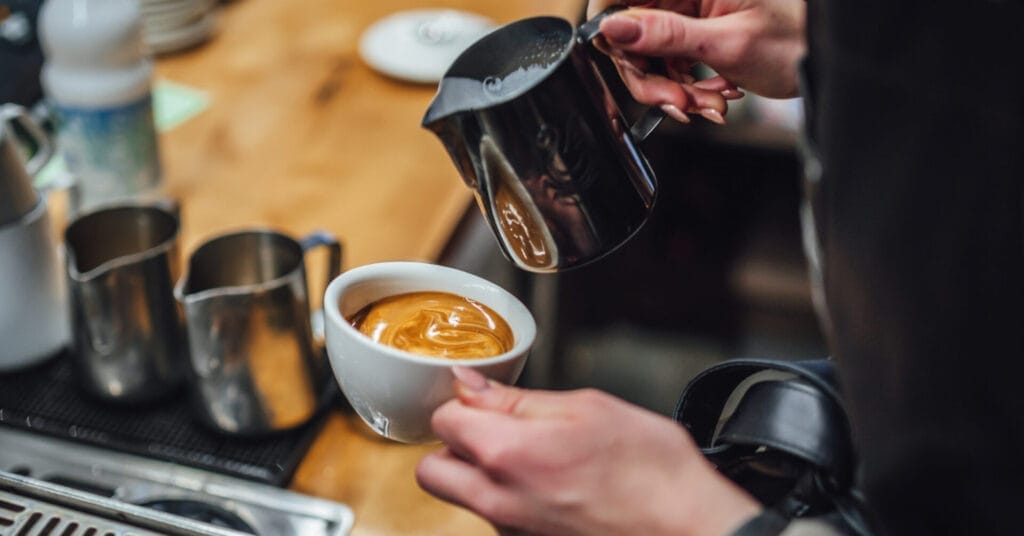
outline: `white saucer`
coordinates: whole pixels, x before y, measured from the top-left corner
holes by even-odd
[[[360,55],[370,67],[386,75],[400,79],[420,83],[437,83],[462,51],[496,27],[491,20],[475,14],[449,9],[428,9],[398,12],[376,22],[362,34],[359,46]]]

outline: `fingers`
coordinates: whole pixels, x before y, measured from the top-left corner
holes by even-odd
[[[467,406],[457,401],[450,401],[436,410],[431,419],[431,426],[436,436],[455,454],[467,462],[478,466],[492,476],[499,477],[507,476],[509,470],[517,465],[513,459],[521,454],[521,447],[527,435],[532,435],[528,423],[512,416]]]
[[[458,395],[460,391],[465,391],[470,397],[474,392],[486,390],[489,386],[489,383],[486,377],[478,371],[468,367],[460,366],[453,366],[452,372],[456,379],[455,388]]]
[[[416,479],[421,488],[442,500],[473,511],[492,522],[502,525],[514,525],[518,522],[523,509],[518,507],[520,503],[515,495],[495,482],[480,469],[454,455],[448,448],[425,456],[417,465],[415,473]]]
[[[449,401],[436,410],[431,418],[431,426],[436,436],[460,457],[483,468],[492,475],[502,476],[523,463],[522,455],[531,451],[530,445],[535,443],[563,420],[572,420],[581,403],[580,393],[561,393],[518,389],[490,381],[484,390],[474,390],[479,384],[479,379],[472,379],[472,374],[460,371],[467,381],[457,380],[459,399]]]
[[[642,57],[626,54],[621,51],[613,49],[612,57],[621,78],[637,102],[650,106],[672,106],[679,110],[685,110],[691,106],[690,97],[679,82],[660,75],[647,73],[647,61]]]
[[[431,453],[424,457],[417,465],[415,471],[415,478],[421,488],[443,500],[460,506],[467,507],[467,497],[494,486],[487,476],[473,466],[457,457],[449,449],[445,448],[435,452]]]
[[[693,85],[698,88],[718,92],[726,99],[731,100],[742,98],[745,94],[738,89],[736,85],[728,81],[724,78],[720,76],[717,76],[696,82]]]
[[[684,58],[671,58],[665,60],[666,70],[669,77],[682,83],[693,84],[697,80],[690,74],[694,64]]]
[[[744,96],[736,87],[721,78],[709,84],[698,83],[689,72],[694,63],[705,59],[694,51],[702,53],[720,49],[717,45],[707,45],[704,40],[716,38],[721,31],[713,20],[688,17],[665,9],[633,9],[608,17],[601,23],[602,39],[597,40],[597,46],[611,57],[622,79],[632,95],[641,104],[660,107],[665,114],[682,123],[690,123],[689,114],[698,114],[715,123],[725,124],[724,116],[728,108],[726,100]],[[651,72],[648,57],[665,57],[666,77]],[[595,9],[602,8],[612,3],[607,1],[592,1],[588,7]],[[691,13],[696,10],[686,2],[679,6],[681,12]],[[623,2],[632,6],[649,5],[654,2],[636,1]]]
[[[681,74],[677,72],[675,76],[687,82],[682,83],[662,76],[646,73],[639,64],[646,64],[644,59],[615,51],[613,58],[623,81],[635,99],[642,104],[650,106],[659,106],[668,115],[679,122],[688,123],[689,119],[686,113],[699,114],[716,123],[724,124],[724,116],[728,108],[725,96],[717,91],[701,87],[689,74]],[[670,66],[669,71],[678,70],[679,66]]]
[[[742,21],[733,15],[710,18],[696,18],[658,9],[631,9],[605,18],[600,25],[603,36],[612,46],[634,54],[649,56],[683,57],[693,61],[705,63],[713,67],[717,64],[734,64],[738,59],[740,37],[744,34]]]
[[[697,113],[709,120],[718,124],[725,124],[724,114],[726,113],[727,109],[726,99],[719,92],[699,88],[696,85],[684,84],[683,89],[687,95],[688,99],[691,104],[687,111],[691,113]]]
[[[543,391],[519,389],[488,380],[477,371],[466,367],[456,366],[452,370],[456,380],[454,385],[456,394],[462,403],[471,407],[518,417],[538,417],[558,415],[562,412],[561,395]]]
[[[728,108],[726,100],[730,98],[738,98],[743,95],[731,84],[723,79],[708,85],[703,85],[695,80],[689,72],[693,62],[685,58],[670,58],[665,64],[668,77],[649,72],[649,60],[643,56],[615,47],[610,47],[605,44],[605,50],[612,58],[621,78],[633,96],[639,103],[651,106],[659,106],[668,115],[681,123],[689,123],[688,113],[699,114],[709,120],[719,124],[725,124],[724,116]]]

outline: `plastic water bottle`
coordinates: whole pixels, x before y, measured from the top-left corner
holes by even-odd
[[[72,196],[73,209],[84,210],[107,202],[155,195],[160,188],[161,175],[151,96],[152,64],[143,45],[141,14],[136,0],[47,0],[40,11],[39,32],[45,56],[41,82],[48,101],[56,115],[58,144],[68,169],[76,180]]]

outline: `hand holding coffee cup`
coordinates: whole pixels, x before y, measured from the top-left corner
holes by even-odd
[[[447,267],[415,262],[389,262],[355,268],[336,278],[328,287],[324,301],[327,324],[327,346],[331,364],[343,392],[360,417],[377,433],[400,442],[415,443],[435,440],[430,425],[430,416],[437,407],[454,396],[451,368],[456,365],[471,368],[502,383],[513,383],[519,376],[535,337],[536,326],[531,314],[521,302],[502,288],[482,278]]]

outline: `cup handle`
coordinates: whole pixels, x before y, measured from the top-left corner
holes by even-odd
[[[327,267],[327,275],[324,290],[325,292],[327,286],[335,277],[341,273],[343,252],[341,242],[332,234],[325,231],[319,230],[302,237],[299,242],[305,254],[312,250],[319,247],[326,247],[328,252]]]
[[[579,26],[577,30],[577,38],[578,42],[592,46],[593,41],[601,35],[600,28],[601,21],[608,16],[628,8],[629,7],[620,3],[610,6]],[[630,128],[631,136],[640,141],[645,140],[656,128],[666,115],[659,107],[650,107],[645,109],[642,115]],[[651,58],[652,71],[656,74],[667,76],[667,72],[661,59]]]
[[[7,104],[0,108],[0,113],[4,121],[9,121],[15,124],[28,136],[35,149],[34,153],[26,164],[26,170],[29,176],[34,178],[50,160],[54,153],[54,147],[50,138],[23,107],[11,104]]]

